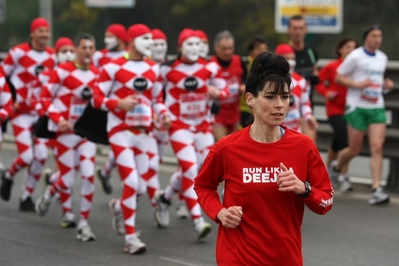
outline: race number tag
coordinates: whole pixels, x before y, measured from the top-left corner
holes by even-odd
[[[151,125],[152,121],[152,111],[151,104],[148,100],[141,98],[137,98],[138,103],[136,104],[134,109],[126,113],[125,122],[128,126],[141,127],[148,127]]]
[[[371,84],[370,87],[367,88],[362,91],[361,98],[363,100],[372,103],[377,103],[379,96],[381,93],[381,89],[382,87],[378,84]]]
[[[83,113],[89,101],[77,98],[72,98],[69,112],[69,120],[72,124],[76,123],[76,122]]]
[[[180,114],[181,118],[186,119],[204,119],[206,116],[207,98],[205,94],[183,94],[181,95],[180,96]]]

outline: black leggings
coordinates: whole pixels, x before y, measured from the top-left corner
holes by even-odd
[[[332,151],[337,152],[348,146],[347,125],[343,115],[336,115],[329,117],[328,120],[331,125],[333,129],[333,136],[331,146]]]

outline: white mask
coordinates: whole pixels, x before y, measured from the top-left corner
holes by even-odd
[[[71,61],[75,60],[76,56],[76,54],[70,51],[68,51],[64,53],[59,52],[57,55],[58,61],[60,63],[62,63],[67,61]]]
[[[136,48],[136,50],[145,56],[151,56],[151,49],[153,42],[152,35],[151,33],[147,33],[134,39],[134,44]]]
[[[153,60],[159,62],[165,59],[168,47],[166,41],[162,39],[157,39],[155,40],[154,40],[153,44],[151,47],[151,55]]]
[[[205,58],[208,56],[209,50],[209,43],[208,43],[201,41],[200,48],[200,57]]]
[[[105,48],[109,50],[113,50],[113,49],[117,48],[118,44],[118,39],[115,37],[106,37],[105,39],[104,37]]]
[[[199,37],[189,37],[189,38],[185,40],[182,44],[182,49],[181,51],[184,57],[193,62],[198,60],[200,55],[200,51],[201,41]]]
[[[289,63],[290,67],[290,73],[293,73],[294,70],[296,65],[296,60],[292,59],[288,59],[287,62]]]

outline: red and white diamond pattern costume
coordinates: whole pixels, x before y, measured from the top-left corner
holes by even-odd
[[[56,146],[57,150],[57,160],[60,172],[60,177],[52,186],[50,192],[52,197],[56,192],[60,192],[62,206],[63,212],[71,211],[71,192],[77,173],[78,168],[82,177],[80,210],[80,219],[87,219],[91,209],[94,192],[94,169],[96,150],[95,144],[71,132],[66,132],[62,133],[58,131],[58,123],[62,120],[67,120],[73,124],[79,119],[89,101],[82,98],[82,93],[85,88],[93,89],[98,70],[93,66],[88,69],[82,69],[77,67],[74,62],[66,62],[58,66],[51,77],[48,84],[43,90],[42,95],[51,95],[51,103],[48,109],[49,121],[49,130],[57,132]],[[44,101],[48,101],[48,98],[41,97]]]
[[[309,97],[308,92],[307,94],[306,80],[301,76],[294,71],[291,76],[292,81],[291,88],[291,95],[294,99],[294,105],[290,106],[287,114],[284,120],[283,125],[287,127],[300,132],[301,131],[300,124],[300,118],[303,117],[306,119],[313,114]]]
[[[166,93],[166,98],[165,103],[171,115],[172,123],[169,131],[171,144],[177,158],[182,173],[181,184],[170,183],[165,190],[165,195],[168,199],[172,198],[175,191],[173,188],[181,187],[181,193],[186,203],[191,215],[192,219],[198,218],[202,216],[200,207],[197,201],[197,197],[193,189],[194,179],[197,176],[199,168],[214,143],[214,139],[211,130],[211,117],[209,107],[209,99],[207,93],[209,84],[217,87],[220,91],[220,99],[222,100],[227,98],[229,94],[227,84],[221,75],[220,69],[215,62],[209,62],[201,58],[193,64],[185,64],[179,59],[162,65],[160,79],[156,86],[160,87],[164,86]],[[179,182],[180,178],[175,178],[169,182]]]
[[[1,68],[0,71],[0,123],[4,121],[11,116],[11,115],[13,111],[13,103],[11,91],[4,75],[1,71]]]
[[[127,52],[124,48],[124,50],[115,51],[111,51],[107,49],[103,49],[101,50],[97,50],[93,55],[92,59],[92,63],[100,70],[101,70],[103,66],[113,60],[123,57],[126,52],[127,54]]]
[[[126,238],[135,233],[135,226],[136,204],[137,194],[143,194],[146,186],[151,201],[154,202],[154,191],[160,187],[158,181],[153,181],[152,177],[147,177],[149,168],[150,158],[153,159],[156,153],[156,149],[149,149],[150,137],[148,134],[151,130],[153,126],[153,118],[155,114],[158,116],[165,114],[167,111],[163,103],[163,94],[162,87],[155,88],[153,86],[159,75],[159,65],[152,61],[148,60],[137,61],[129,60],[127,56],[119,59],[112,61],[104,66],[98,78],[98,82],[92,102],[94,107],[108,110],[107,133],[108,131],[109,142],[116,159],[116,163],[123,183],[123,190],[121,198],[121,205],[125,221]],[[133,110],[129,112],[124,111],[117,107],[118,101],[130,95],[135,95],[138,102]],[[140,86],[143,84],[142,91],[137,90],[134,85]]]
[[[32,134],[33,124],[38,120],[38,112],[41,108],[39,97],[42,88],[37,76],[42,71],[54,68],[56,60],[54,51],[48,47],[41,51],[34,50],[29,43],[24,43],[11,48],[5,59],[2,61],[1,66],[6,76],[8,76],[16,91],[16,97],[15,101],[20,107],[14,111],[11,117],[11,122],[18,152],[18,156],[13,162],[6,174],[12,178],[21,169],[29,165],[28,174],[26,180],[24,192],[22,196],[22,200],[31,195],[37,182],[43,170],[45,161],[48,154],[48,139],[32,138]]]

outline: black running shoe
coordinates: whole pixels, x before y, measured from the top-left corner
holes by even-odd
[[[34,202],[33,202],[31,197],[27,197],[24,201],[20,200],[20,211],[25,212],[35,212],[35,206]]]
[[[105,194],[112,194],[112,186],[110,182],[110,176],[106,176],[102,174],[101,167],[99,166],[98,165],[95,169],[95,174],[98,179],[100,182],[102,189],[103,190]]]
[[[1,180],[2,179],[0,190],[0,195],[3,200],[8,201],[10,201],[9,200],[11,196],[11,189],[13,184],[13,180],[9,179],[8,179],[4,176],[7,170],[3,172],[2,176]]]

